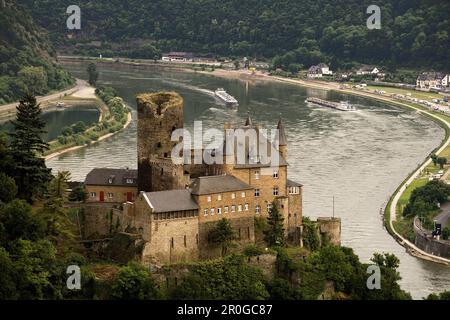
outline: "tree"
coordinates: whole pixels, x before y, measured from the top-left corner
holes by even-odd
[[[303,216],[302,218],[303,232],[303,243],[305,247],[312,251],[319,249],[320,245],[320,237],[318,232],[316,223],[312,222],[309,218],[310,217]]]
[[[381,274],[381,290],[368,290],[366,287],[360,297],[361,299],[372,300],[407,300],[411,299],[410,294],[406,292],[401,289],[398,283],[401,279],[399,272],[397,270],[399,266],[400,261],[395,255],[387,253],[382,254],[378,253],[374,253],[374,257],[370,260],[380,268]],[[363,269],[367,266],[363,265]]]
[[[72,126],[72,129],[73,133],[80,133],[84,132],[87,128],[86,124],[82,121],[78,121],[77,123]]]
[[[129,300],[157,299],[161,297],[155,283],[149,271],[146,270],[143,266],[136,262],[130,262],[128,265],[121,268],[112,286],[112,296],[114,299]]]
[[[437,164],[437,158],[438,158],[436,154],[432,154],[431,157],[431,159],[435,167]]]
[[[14,177],[18,190],[18,196],[32,203],[33,196],[42,194],[45,190],[47,182],[51,179],[50,170],[46,167],[44,159],[40,157],[44,151],[48,149],[48,144],[41,138],[44,133],[45,122],[41,118],[41,110],[39,105],[36,101],[36,98],[30,95],[27,95],[21,100],[17,110],[16,120],[12,122],[14,128],[12,133],[10,133],[11,141],[11,151],[14,163]]]
[[[207,299],[222,300],[260,300],[267,299],[269,295],[265,287],[265,280],[263,275],[261,269],[248,265],[242,255],[232,254],[222,259],[211,260],[197,263],[190,266],[189,273],[180,281],[181,283],[171,288],[169,295],[170,299],[196,299],[203,300]]]
[[[426,299],[427,300],[441,300],[450,301],[450,291],[445,291],[439,294],[434,294],[434,293],[429,295]]]
[[[97,82],[99,75],[99,73],[95,64],[91,62],[88,66],[87,68],[88,76],[88,81],[91,86],[95,86]]]
[[[272,208],[269,213],[269,218],[268,216],[267,222],[268,228],[264,232],[264,239],[269,246],[283,246],[285,241],[284,234],[284,227],[283,223],[284,219],[279,211],[278,204],[275,200],[272,204]]]
[[[48,80],[47,75],[43,67],[25,67],[20,70],[18,74],[18,78],[25,84],[29,93],[33,95],[37,95],[42,94],[48,91],[47,84]]]
[[[0,171],[0,202],[7,203],[13,200],[17,194],[17,187],[15,183],[14,179],[8,176],[4,173]]]
[[[48,193],[43,207],[39,212],[39,216],[45,223],[48,237],[57,244],[61,251],[67,246],[67,242],[71,242],[74,237],[72,230],[72,223],[68,216],[67,209],[64,208],[64,203],[67,197],[68,182],[70,178],[70,173],[66,171],[58,172],[58,173],[50,182],[48,188]]]
[[[224,218],[217,222],[214,228],[209,232],[208,239],[209,242],[216,245],[220,245],[222,249],[221,252],[222,257],[225,256],[228,250],[232,246],[232,242],[235,238],[235,233],[228,219]]]
[[[445,157],[438,157],[436,161],[437,163],[438,165],[439,163],[440,168],[443,169],[445,164],[447,164],[447,158]]]
[[[34,241],[44,237],[45,233],[45,227],[41,221],[33,214],[31,206],[27,203],[25,201],[16,199],[1,207],[0,210],[0,245],[6,248],[10,247],[16,240],[21,239],[30,240]]]
[[[77,187],[73,188],[69,195],[68,200],[74,202],[85,202],[87,198],[87,193],[84,187],[82,186],[75,186]]]

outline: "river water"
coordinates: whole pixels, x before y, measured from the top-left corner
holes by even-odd
[[[202,120],[204,128],[223,128],[223,122],[242,123],[249,112],[254,121],[268,128],[275,128],[279,117],[283,119],[288,140],[288,178],[304,184],[303,205],[303,214],[312,218],[333,215],[333,195],[335,200],[334,214],[342,218],[342,244],[353,248],[363,262],[368,262],[374,252],[392,252],[400,259],[401,287],[412,294],[415,299],[419,299],[431,293],[450,289],[450,268],[412,257],[388,234],[383,225],[380,209],[404,178],[438,145],[444,136],[444,130],[433,122],[413,112],[366,99],[286,84],[270,82],[249,82],[236,79],[225,79],[197,73],[176,71],[154,67],[142,69],[135,67],[112,65],[100,65],[100,83],[114,87],[132,108],[136,108],[135,97],[138,93],[164,90],[176,91],[183,96],[185,104],[185,127],[192,128],[194,120]],[[74,179],[82,180],[93,167],[136,167],[136,121],[128,129],[100,143],[50,160],[47,164],[55,170],[70,170]],[[340,112],[304,103],[308,95],[336,101],[347,100],[358,107],[356,112]],[[221,86],[238,99],[240,105],[237,111],[229,110],[213,97],[213,91]],[[72,64],[67,66],[77,77],[86,78],[84,64]],[[137,114],[133,111],[134,120]]]
[[[46,132],[43,137],[47,142],[57,138],[65,127],[73,125],[79,121],[83,121],[88,127],[92,124],[98,121],[100,113],[98,109],[95,105],[75,105],[65,109],[54,109],[43,112],[41,117],[46,122],[45,130]],[[8,120],[7,120],[0,123],[0,132],[10,132],[13,127],[12,123]]]

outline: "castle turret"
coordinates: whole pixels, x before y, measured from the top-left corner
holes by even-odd
[[[172,148],[178,143],[171,141],[171,136],[173,131],[183,127],[183,99],[177,93],[169,92],[161,92],[163,93],[141,94],[137,96],[138,124],[137,144],[138,158],[138,185],[139,191],[158,191],[172,189],[180,189],[185,187],[186,183],[184,175],[183,164],[173,164],[171,157]]]
[[[279,137],[279,150],[282,157],[286,160],[287,160],[287,140],[283,123],[282,122],[281,117],[280,119],[277,126]]]
[[[245,126],[252,126],[253,124],[252,120],[251,119],[249,113],[245,122]]]

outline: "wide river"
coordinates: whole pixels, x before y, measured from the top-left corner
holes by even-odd
[[[224,122],[242,124],[249,113],[254,121],[268,128],[274,128],[280,116],[284,120],[288,141],[288,177],[304,185],[303,205],[304,215],[314,218],[321,216],[331,216],[333,212],[333,195],[335,199],[335,215],[342,218],[342,244],[355,250],[363,262],[368,262],[374,252],[391,252],[400,258],[401,287],[412,294],[415,299],[419,299],[431,293],[450,289],[450,268],[412,257],[388,234],[383,225],[380,209],[401,182],[444,138],[444,130],[430,120],[413,112],[366,99],[292,85],[273,82],[250,82],[234,79],[227,79],[190,72],[183,72],[153,67],[142,68],[116,65],[100,65],[100,83],[114,87],[132,108],[136,108],[135,97],[138,93],[164,90],[177,91],[183,96],[185,104],[185,127],[192,128],[194,120],[203,120],[203,128],[223,128]],[[63,155],[48,161],[48,166],[56,170],[70,170],[74,180],[84,180],[85,175],[94,167],[125,167],[136,168],[136,121],[129,128],[113,137],[87,148]],[[346,100],[357,105],[357,112],[340,112],[307,104],[305,100],[309,95],[337,101]],[[229,110],[214,98],[213,91],[221,86],[238,99],[240,105],[237,111]],[[67,66],[77,77],[86,78],[86,64],[72,64]],[[134,120],[137,114],[133,111]]]

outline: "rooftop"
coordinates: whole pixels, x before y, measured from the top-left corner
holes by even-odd
[[[195,195],[203,195],[220,193],[225,192],[237,191],[253,189],[253,187],[245,183],[233,176],[229,175],[221,175],[219,176],[207,176],[196,178],[191,184],[191,193]]]
[[[133,169],[126,169],[104,168],[95,168],[89,172],[86,177],[85,182],[86,185],[102,185],[123,186],[127,186],[136,187],[138,174],[137,170]]]
[[[144,193],[148,204],[152,208],[154,213],[181,211],[194,210],[198,210],[198,205],[193,199],[189,190],[185,189],[179,190],[170,190],[166,191],[150,192]]]
[[[286,183],[288,187],[302,187],[303,185],[292,180],[287,179],[287,182]]]

